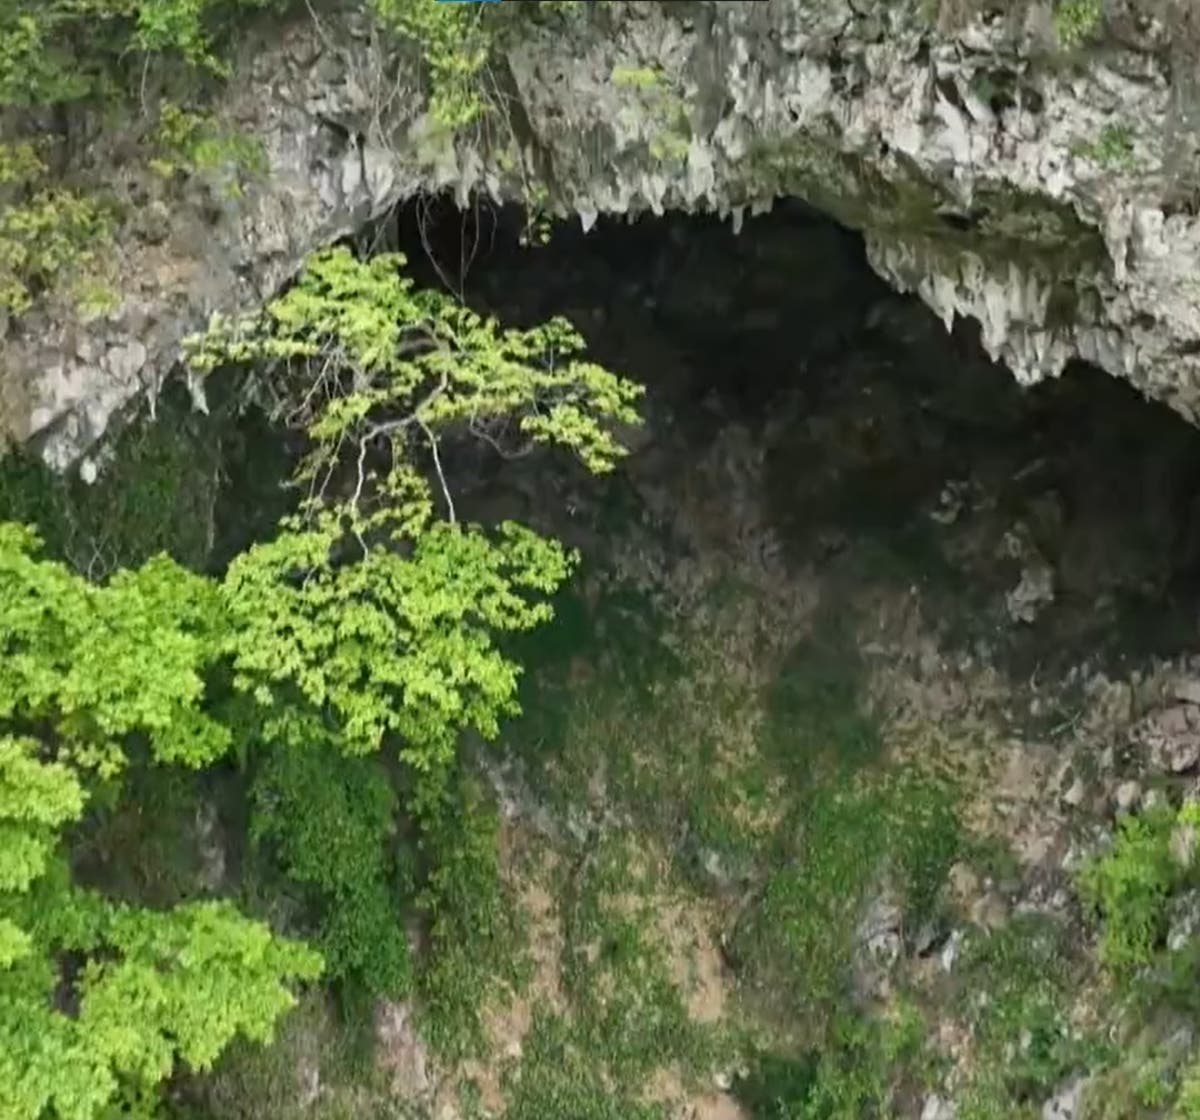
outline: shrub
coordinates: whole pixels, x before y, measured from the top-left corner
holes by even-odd
[[[1166,933],[1168,902],[1172,894],[1196,875],[1174,858],[1169,847],[1175,827],[1194,828],[1200,823],[1200,802],[1188,802],[1177,813],[1166,806],[1156,806],[1137,816],[1122,817],[1113,851],[1088,863],[1081,871],[1077,884],[1083,901],[1105,921],[1100,947],[1100,955],[1105,964],[1122,973],[1150,964]]]
[[[251,836],[271,847],[288,878],[300,885],[315,919],[318,943],[326,960],[328,977],[362,985],[371,995],[399,997],[411,986],[412,972],[401,907],[402,895],[393,850],[397,799],[378,758],[348,758],[318,741],[303,748],[275,747],[268,750],[255,775],[252,790]]]

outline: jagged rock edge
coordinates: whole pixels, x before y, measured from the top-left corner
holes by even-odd
[[[1169,113],[1167,66],[1155,42],[1114,49],[1077,71],[1038,70],[1032,59],[1049,9],[1034,3],[1023,26],[976,23],[939,37],[914,7],[773,0],[765,5],[694,5],[686,15],[658,5],[619,5],[608,36],[589,34],[587,22],[534,31],[505,57],[528,128],[515,162],[541,169],[549,211],[591,225],[599,214],[714,210],[739,223],[783,195],[799,195],[864,234],[872,267],[899,289],[916,292],[949,326],[957,316],[977,319],[986,349],[1026,384],[1057,374],[1077,354],[1196,420],[1200,397],[1200,305],[1192,276],[1200,244],[1200,221],[1166,207],[1163,183],[1124,167],[1102,168],[1079,147],[1114,121],[1133,122],[1134,154],[1147,156]],[[422,111],[417,68],[383,49],[358,16],[289,25],[270,46],[247,53],[225,96],[222,112],[265,144],[271,173],[240,200],[216,199],[199,184],[169,203],[170,230],[160,242],[140,238],[135,223],[118,255],[120,307],[92,324],[43,311],[7,341],[0,412],[11,435],[38,443],[48,463],[66,469],[99,439],[113,416],[142,393],[153,399],[176,361],[179,340],[214,312],[253,308],[286,283],[312,249],[347,235],[421,192],[452,190],[463,205],[476,190],[502,201],[524,198],[530,183],[491,147],[439,135]],[[1037,111],[1020,98],[997,113],[978,96],[979,77],[1000,68],[1038,86]],[[656,68],[655,96],[612,81],[615,66]],[[654,154],[682,108],[689,124],[668,155]],[[118,186],[136,199],[147,184],[127,171]]]

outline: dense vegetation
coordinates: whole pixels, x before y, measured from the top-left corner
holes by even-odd
[[[317,257],[290,291],[247,322],[215,324],[191,349],[201,371],[229,362],[249,363],[310,440],[295,480],[306,495],[273,535],[238,555],[220,576],[197,575],[161,554],[96,584],[41,554],[34,531],[9,522],[0,531],[0,629],[4,642],[0,801],[4,838],[0,877],[0,1109],[6,1117],[100,1117],[112,1106],[147,1108],[177,1059],[203,1071],[235,1035],[264,1040],[292,998],[289,982],[326,976],[373,994],[404,995],[415,983],[404,927],[404,913],[428,915],[435,965],[423,983],[438,985],[444,957],[487,935],[490,850],[457,765],[457,743],[464,729],[492,737],[499,717],[513,711],[518,668],[497,647],[497,635],[535,626],[549,617],[548,599],[575,562],[568,550],[513,523],[486,529],[459,521],[442,466],[441,444],[454,436],[562,445],[595,471],[609,470],[621,451],[610,429],[635,420],[635,387],[582,358],[580,338],[562,321],[523,331],[502,329],[440,294],[414,290],[394,256],[363,263],[340,249]],[[295,887],[318,952],[277,936],[225,900],[179,900],[164,909],[115,898],[74,870],[72,854],[87,851],[95,808],[119,802],[127,788],[167,768],[199,769],[232,763],[248,778],[249,834]],[[409,831],[413,867],[399,868],[385,841],[401,825]],[[441,1014],[470,1014],[477,991],[438,999]],[[380,765],[381,749],[401,767]]]
[[[564,320],[512,331],[408,280],[399,255],[360,259],[345,247],[317,253],[285,294],[244,320],[216,319],[185,348],[193,374],[251,385],[257,405],[303,444],[287,509],[222,557],[211,539],[221,466],[203,439],[181,446],[141,428],[86,503],[27,463],[9,462],[0,485],[0,948],[0,1117],[27,1120],[186,1115],[182,1072],[262,1073],[244,1044],[268,1042],[335,993],[347,1023],[367,1024],[374,1000],[412,998],[433,1051],[454,1060],[483,1047],[486,997],[497,985],[526,982],[521,928],[501,883],[498,818],[463,745],[518,713],[521,638],[551,622],[578,557],[562,544],[511,521],[483,527],[460,516],[453,479],[456,454],[478,444],[510,457],[554,447],[601,474],[623,455],[616,431],[636,420],[637,387],[586,359],[580,335]],[[560,890],[566,901],[562,984],[573,1011],[539,1007],[525,1037],[525,1066],[506,1075],[508,1114],[520,1120],[658,1119],[664,1112],[639,1094],[640,1080],[666,1064],[700,1077],[722,1050],[753,1055],[735,1089],[757,1120],[886,1117],[903,1091],[932,1083],[922,1009],[901,999],[884,1015],[867,1014],[850,999],[859,913],[885,877],[914,925],[937,923],[949,866],[969,852],[951,779],[881,765],[878,726],[861,705],[854,659],[841,644],[797,648],[767,696],[768,720],[733,776],[707,717],[729,701],[727,682],[681,701],[664,681],[709,638],[690,634],[684,653],[634,630],[654,613],[639,602],[611,627],[630,663],[569,704],[570,720],[540,737],[536,691],[522,756],[546,798],[587,784],[598,757],[617,775],[612,796],[653,845],[686,833],[693,848],[660,876],[629,843],[588,833]],[[105,304],[104,250],[122,218],[103,186],[63,169],[73,123],[102,106],[138,120],[136,158],[161,177],[214,174],[229,192],[263,169],[255,144],[208,112],[238,33],[289,14],[288,0],[18,0],[0,10],[0,311],[21,315],[42,299],[70,298],[85,312]],[[1141,1104],[1200,1117],[1200,1070],[1137,1051],[1134,1072],[1100,1039],[1061,1028],[1080,964],[1058,930],[1025,918],[968,946],[963,971],[989,985],[990,1002],[965,1006],[980,1063],[961,1100],[960,1120],[1019,1115],[1078,1069],[1103,1069]],[[1194,804],[1123,820],[1113,850],[1084,865],[1076,886],[1100,937],[1099,961],[1122,1000],[1194,1010],[1195,952],[1167,944],[1171,901],[1196,885]],[[751,871],[747,903],[727,950],[769,1032],[734,1039],[689,1017],[655,923],[662,885],[693,892],[712,854]],[[487,61],[510,16],[427,0],[371,0],[374,28],[421,56],[432,118],[446,129],[469,129],[500,109]],[[1100,3],[1070,0],[1056,9],[1063,44],[1084,43],[1104,19]],[[217,812],[237,869],[206,868],[205,814]],[[541,676],[565,694],[566,653]],[[653,87],[653,72],[626,70],[613,80]],[[254,1108],[270,1091],[259,1084],[231,1108]],[[656,743],[654,759],[634,757],[633,740]],[[605,714],[582,735],[585,711]]]

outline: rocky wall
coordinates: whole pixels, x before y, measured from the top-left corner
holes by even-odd
[[[424,111],[421,66],[393,43],[379,41],[354,4],[323,11],[248,39],[219,109],[225,119],[263,143],[269,171],[234,198],[196,180],[164,182],[121,155],[121,137],[101,132],[83,160],[122,202],[126,217],[113,258],[118,305],[89,322],[59,307],[11,324],[4,345],[0,419],[11,438],[39,441],[49,462],[64,467],[80,458],[127,402],[155,393],[176,364],[179,340],[216,312],[258,305],[295,273],[307,251],[356,231],[400,202],[436,190],[527,202],[590,227],[599,213],[717,211],[736,225],[785,196],[799,196],[863,234],[871,263],[893,286],[918,293],[948,325],[958,316],[979,320],[984,347],[1026,384],[1058,374],[1072,356],[1095,363],[1194,420],[1200,412],[1199,220],[1189,211],[1183,79],[1177,29],[1114,3],[1100,38],[1066,52],[1055,41],[1049,6],[880,0],[778,0],[635,4],[618,1],[541,15],[508,39],[487,73],[489,96],[504,108],[456,138],[435,128]]]

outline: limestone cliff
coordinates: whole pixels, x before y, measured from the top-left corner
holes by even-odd
[[[717,210],[738,224],[782,196],[799,196],[863,233],[872,265],[896,287],[917,292],[948,324],[958,315],[979,320],[985,347],[1026,383],[1057,375],[1074,355],[1096,363],[1195,420],[1200,414],[1200,220],[1195,216],[1188,25],[1170,1],[1116,0],[1085,40],[1065,49],[1047,3],[898,0],[782,0],[618,3],[554,9],[507,39],[485,73],[494,110],[477,126],[450,138],[425,113],[424,79],[417,55],[375,34],[354,3],[262,30],[245,43],[219,108],[222,116],[263,143],[269,170],[234,199],[192,181],[169,188],[119,157],[117,142],[94,142],[85,159],[127,205],[115,265],[120,305],[88,323],[65,313],[37,312],[9,326],[0,412],[11,435],[40,443],[49,461],[64,466],[80,458],[124,404],[157,390],[176,364],[179,340],[215,311],[248,308],[284,284],[310,249],[352,232],[418,193],[451,189],[464,204],[474,190],[591,224],[603,213]]]

